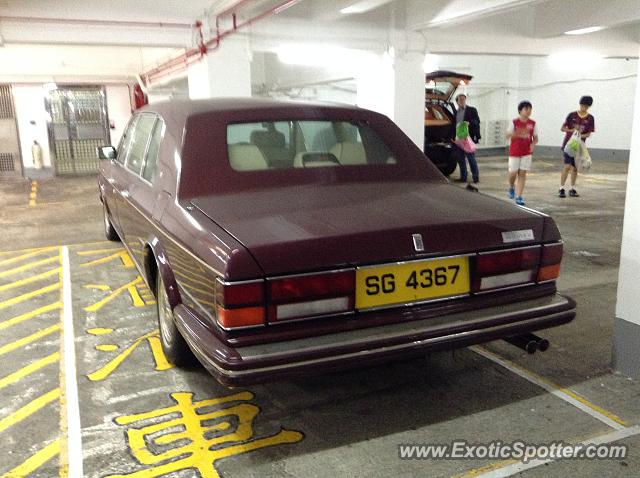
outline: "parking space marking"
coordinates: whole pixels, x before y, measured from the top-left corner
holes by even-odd
[[[125,249],[108,248],[106,249],[101,249],[76,252],[80,256],[88,256],[107,253],[108,255],[88,262],[82,263],[80,267],[89,267],[100,264],[103,264],[111,261],[120,259],[124,268],[131,268],[135,267],[131,258]]]
[[[37,452],[20,465],[7,472],[3,477],[6,478],[22,478],[29,475],[54,457],[60,453],[60,447],[59,440],[57,439],[45,447]]]
[[[63,285],[61,293],[61,299],[64,305],[61,311],[61,321],[63,325],[61,336],[62,359],[60,369],[60,382],[63,393],[61,400],[61,415],[60,419],[61,435],[64,439],[60,457],[60,474],[61,478],[68,476],[75,477],[84,477],[81,433],[82,433],[78,395],[78,391],[72,303],[71,274],[69,255],[69,250],[67,246],[62,246],[60,253],[62,272],[61,281]],[[73,453],[68,452],[73,449]]]
[[[508,462],[498,462],[503,465],[488,472],[476,473],[476,470],[471,470],[463,475],[459,475],[459,478],[468,478],[472,477],[481,478],[506,478],[530,469],[556,461],[555,459],[534,459],[526,463],[518,461],[513,464],[510,459]],[[597,436],[593,438],[581,441],[577,443],[585,446],[590,445],[599,445],[612,443],[633,436],[640,435],[640,425],[630,427],[621,429]],[[499,465],[497,464],[489,466]]]
[[[59,273],[61,268],[56,268],[51,270],[22,279],[9,283],[0,286],[0,292],[11,289],[16,288],[50,277]]]
[[[476,353],[507,369],[528,381],[546,390],[553,395],[561,399],[618,431],[627,427],[629,424],[614,414],[605,410],[582,397],[570,390],[562,387],[543,377],[491,352],[483,347],[477,346],[473,346],[469,348]]]
[[[4,301],[0,301],[0,310],[7,308],[30,299],[47,293],[61,288],[59,283],[55,283],[45,287],[20,295]]]
[[[8,277],[8,276],[17,274],[17,273],[36,268],[42,265],[53,263],[57,261],[59,257],[55,256],[54,257],[50,257],[39,261],[33,262],[28,263],[6,271],[0,272],[0,278]]]
[[[36,361],[1,379],[0,380],[0,390],[5,387],[20,380],[21,379],[37,371],[46,366],[56,362],[59,360],[60,356],[59,352],[55,352],[55,353]]]
[[[0,331],[10,327],[50,311],[55,310],[62,307],[62,302],[56,302],[45,306],[31,311],[17,316],[7,320],[0,322]]]
[[[24,253],[12,258],[6,259],[0,261],[0,267],[4,267],[4,266],[18,262],[44,253],[53,251],[59,248],[56,246],[41,248],[34,250],[30,250],[30,252]],[[4,253],[0,253],[0,256],[5,254]]]
[[[31,183],[31,189],[29,201],[29,207],[35,207],[36,205],[37,193],[37,189],[38,183],[34,179]]]
[[[175,404],[168,407],[116,418],[115,422],[119,425],[136,425],[126,431],[127,440],[131,453],[141,465],[147,465],[145,469],[124,474],[110,475],[104,478],[118,478],[133,477],[148,478],[186,470],[197,470],[202,478],[220,478],[214,464],[220,459],[270,446],[296,443],[303,439],[304,435],[298,431],[283,429],[273,435],[262,438],[254,438],[253,423],[260,411],[259,407],[248,402],[254,398],[253,393],[245,391],[222,397],[197,401],[193,400],[194,394],[187,392],[172,393],[171,398]],[[157,446],[171,446],[168,450],[158,454]]]
[[[48,404],[60,398],[60,388],[56,388],[44,394],[30,402],[4,418],[0,420],[0,433],[4,432],[8,428],[22,421]]]
[[[1,347],[0,348],[0,356],[34,342],[39,339],[55,332],[57,332],[61,330],[60,324],[56,324],[47,328],[43,329],[28,336],[9,343]]]

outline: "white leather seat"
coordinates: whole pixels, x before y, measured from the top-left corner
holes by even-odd
[[[256,145],[250,144],[230,144],[228,148],[229,161],[233,169],[240,171],[251,171],[268,169],[268,165],[261,151]]]
[[[341,165],[362,165],[367,164],[366,154],[363,146],[361,143],[351,142],[339,142],[329,151],[336,156]]]

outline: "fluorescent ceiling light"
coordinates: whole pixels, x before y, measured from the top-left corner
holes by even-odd
[[[340,14],[341,13],[345,15],[355,14],[359,14],[367,12],[376,8],[384,4],[389,3],[390,0],[362,0],[357,2],[356,2],[349,6],[340,10]]]
[[[602,26],[593,26],[595,27],[591,27],[580,29],[572,30],[564,32],[565,35],[581,35],[596,32],[604,29],[606,27]]]

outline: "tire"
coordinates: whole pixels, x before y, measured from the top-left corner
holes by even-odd
[[[103,199],[103,219],[105,234],[106,238],[111,241],[121,241],[116,231],[111,222],[108,213],[108,211]]]
[[[173,364],[177,366],[182,366],[192,364],[194,357],[186,342],[175,325],[173,314],[168,298],[163,280],[159,271],[157,272],[156,288],[158,320],[160,335],[160,339],[163,351],[167,359]]]

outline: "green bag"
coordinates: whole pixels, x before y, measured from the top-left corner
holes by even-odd
[[[461,121],[457,126],[456,129],[456,138],[459,139],[465,139],[470,136],[469,135],[469,123],[465,121]]]

